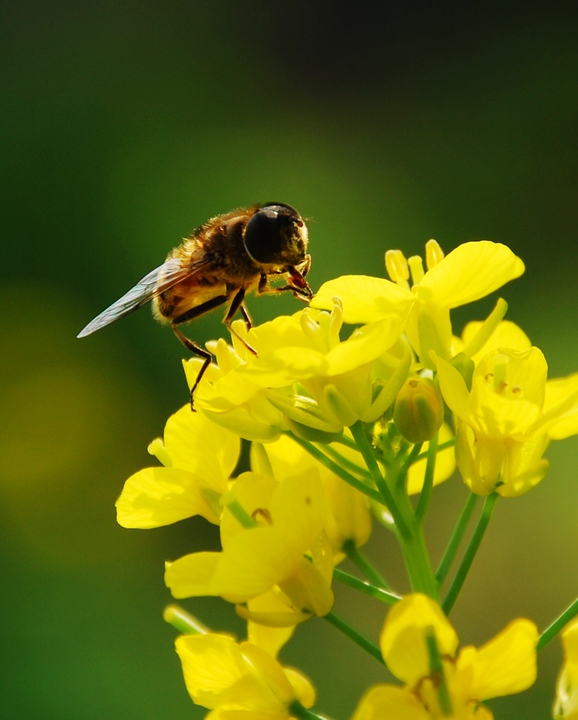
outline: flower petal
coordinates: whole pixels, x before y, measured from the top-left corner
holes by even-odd
[[[327,501],[316,467],[304,471],[301,475],[290,478],[278,485],[272,498],[270,509],[274,526],[283,532],[303,552],[311,548],[322,530],[327,512]]]
[[[238,460],[240,449],[240,441],[238,436],[226,429],[217,425],[202,413],[192,412],[189,403],[169,418],[166,424],[164,434],[164,445],[171,458],[173,467],[177,467],[193,471],[197,470],[201,465],[205,475],[227,478],[233,472]]]
[[[241,679],[249,670],[237,643],[231,638],[223,635],[213,634],[203,635],[185,635],[178,637],[175,643],[176,650],[181,660],[185,683],[189,693],[194,702],[208,708],[213,708],[218,704],[220,696]]]
[[[175,598],[197,597],[206,595],[213,596],[219,594],[213,590],[213,579],[221,554],[217,552],[199,552],[186,555],[167,565],[165,572],[165,583]]]
[[[362,698],[351,720],[431,720],[431,715],[424,707],[418,698],[409,688],[405,688],[385,684],[374,686],[368,690]]]
[[[578,433],[578,372],[567,377],[549,380],[546,384],[546,389],[544,409],[545,413],[557,414],[558,418],[548,429],[549,437],[553,439],[564,439]]]
[[[462,244],[452,251],[446,257],[427,272],[419,285],[419,297],[423,295],[428,301],[450,309],[464,305],[484,297],[524,273],[524,263],[505,245],[488,241],[477,241]]]
[[[518,619],[513,621],[501,632],[477,651],[469,647],[462,650],[457,662],[458,672],[471,668],[473,672],[471,691],[473,697],[484,700],[520,692],[530,687],[535,681],[537,674],[536,646],[538,639],[538,631],[534,623],[525,619]]]
[[[344,322],[352,324],[365,323],[371,323],[395,315],[404,321],[415,299],[414,295],[411,291],[401,287],[389,280],[362,275],[346,275],[323,284],[311,302],[311,307],[332,311],[334,297],[340,297],[343,303],[343,314]]]
[[[436,356],[435,361],[437,367],[439,384],[444,399],[450,410],[458,416],[461,420],[466,420],[468,414],[469,394],[465,381],[458,371],[444,359]]]
[[[144,469],[129,477],[116,504],[118,522],[122,527],[147,529],[164,526],[195,515],[201,515],[211,522],[218,523],[218,518],[206,501],[203,492],[206,482],[203,477],[181,469],[160,467]]]
[[[289,575],[300,553],[295,547],[293,540],[274,528],[268,527],[256,527],[237,534],[230,539],[216,568],[213,580],[213,593],[221,596],[231,602],[244,602],[265,593],[274,585]]]
[[[391,672],[399,679],[413,686],[422,678],[430,674],[430,662],[426,642],[426,633],[433,628],[440,655],[454,655],[458,642],[457,634],[442,611],[438,604],[425,595],[416,593],[406,596],[389,611],[380,638],[380,647],[385,661]]]

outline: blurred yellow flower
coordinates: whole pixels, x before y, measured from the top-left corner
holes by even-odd
[[[557,682],[555,703],[553,712],[555,720],[578,720],[578,619],[574,619],[564,629],[561,634],[564,651],[564,663]]]
[[[456,720],[491,720],[493,714],[482,704],[484,700],[523,691],[534,683],[536,676],[536,648],[538,633],[536,626],[527,619],[515,619],[499,634],[479,649],[470,646],[464,647],[456,657],[458,639],[455,631],[437,604],[425,595],[413,594],[405,597],[390,610],[380,636],[380,646],[384,660],[390,670],[406,686],[378,685],[370,688],[361,701],[352,720],[377,720],[381,718],[394,718],[398,720],[441,720],[445,718]]]
[[[267,651],[250,642],[238,642],[226,635],[210,633],[185,635],[178,637],[175,644],[181,662],[186,687],[194,703],[212,710],[206,717],[215,720],[219,718],[267,718],[271,720],[287,720],[292,717],[291,706],[296,700],[305,707],[311,707],[315,700],[315,691],[309,680],[296,670],[284,667]]]

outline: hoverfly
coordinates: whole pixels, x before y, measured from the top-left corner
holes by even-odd
[[[211,354],[184,335],[178,326],[222,305],[228,307],[223,323],[252,353],[257,354],[231,326],[234,317],[239,311],[250,329],[251,321],[245,305],[245,295],[253,290],[260,294],[273,294],[290,291],[296,297],[306,302],[312,298],[312,292],[305,278],[310,267],[311,257],[307,254],[308,234],[305,222],[295,209],[283,203],[268,203],[235,210],[212,218],[199,227],[177,247],[171,251],[163,264],[143,277],[134,287],[89,323],[76,337],[84,337],[127,315],[152,299],[154,315],[160,322],[169,322],[177,338],[190,351],[204,360],[191,391],[191,408],[194,392],[211,361]],[[278,286],[269,283],[283,276],[286,284]]]

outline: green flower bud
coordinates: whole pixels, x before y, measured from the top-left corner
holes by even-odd
[[[415,444],[430,440],[442,425],[444,414],[444,406],[441,394],[434,382],[428,378],[414,377],[406,380],[396,398],[393,418],[398,431],[409,441]]]

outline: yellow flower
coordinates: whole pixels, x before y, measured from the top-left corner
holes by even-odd
[[[475,368],[470,392],[458,371],[443,359],[437,357],[438,378],[445,401],[458,419],[456,438],[456,460],[464,480],[473,492],[483,495],[496,491],[505,496],[518,496],[530,490],[546,475],[549,463],[542,457],[550,438],[578,432],[578,376],[572,376],[564,381],[547,382],[547,363],[539,348],[532,347],[526,350],[497,349],[485,355]]]
[[[548,435],[550,439],[560,440],[578,434],[578,373],[562,378],[556,378],[548,381],[545,390],[544,413],[548,419]]]
[[[194,413],[188,404],[167,420],[163,440],[157,438],[149,447],[149,452],[154,455],[166,466],[146,468],[134,474],[127,480],[117,503],[117,520],[122,526],[132,528],[151,528],[166,525],[194,515],[201,515],[211,522],[218,523],[221,512],[220,496],[227,491],[230,475],[238,462],[240,443],[238,436],[216,425],[200,413]]]
[[[466,351],[469,357],[477,363],[482,357],[492,350],[502,347],[520,351],[523,350],[529,350],[532,346],[531,341],[521,328],[511,321],[504,320],[499,323],[490,336],[478,349],[476,339],[478,333],[484,324],[479,321],[474,321],[467,323],[463,330],[461,338],[454,338],[454,353]],[[468,348],[475,344],[474,352],[467,352]]]
[[[247,378],[239,378],[235,368],[251,361],[252,356],[247,349],[233,337],[234,346],[227,344],[223,338],[206,344],[215,357],[217,362],[210,365],[195,393],[195,407],[215,423],[250,441],[264,442],[276,439],[282,431],[287,429],[282,413],[269,403],[266,389],[258,387]],[[202,362],[196,357],[182,362],[189,387],[194,387]]]
[[[233,603],[246,603],[274,589],[290,609],[285,620],[297,624],[314,614],[322,616],[328,613],[333,603],[333,594],[330,587],[332,571],[331,552],[323,530],[327,511],[327,503],[319,477],[312,471],[279,483],[272,478],[248,472],[237,479],[227,500],[231,508],[234,502],[242,507],[246,516],[255,523],[249,527],[244,526],[229,512],[224,513],[221,520],[222,552],[200,552],[187,555],[168,565],[165,580],[174,597],[219,596]]]
[[[324,530],[332,548],[334,565],[340,563],[344,557],[343,547],[347,543],[352,542],[355,547],[360,547],[366,543],[371,533],[371,504],[367,497],[341,479],[320,463],[287,436],[281,436],[277,441],[261,446],[267,457],[269,468],[264,467],[259,463],[255,463],[254,469],[263,472],[270,472],[277,480],[282,482],[289,478],[313,471],[319,473],[327,499],[328,507]],[[455,459],[453,447],[448,447],[438,453],[434,473],[433,484],[437,485],[449,478],[455,470]],[[425,458],[410,466],[407,481],[407,491],[411,496],[422,491],[426,467]],[[360,452],[336,443],[328,446],[333,450],[338,452],[360,469],[364,469],[364,461]],[[454,436],[445,423],[440,430],[439,443],[447,442]],[[427,453],[429,442],[423,445],[423,453]],[[374,507],[374,511],[382,512],[383,508],[378,509]]]
[[[185,683],[193,702],[211,710],[206,717],[215,720],[219,718],[266,718],[270,720],[287,720],[292,717],[291,706],[296,700],[306,707],[311,707],[315,700],[315,690],[307,678],[297,671],[283,666],[267,651],[251,642],[238,643],[229,636],[211,633],[205,634],[180,636],[176,641],[176,649],[181,661]]]
[[[321,464],[288,437],[283,435],[275,442],[263,446],[269,460],[274,477],[281,482],[304,473],[316,472],[320,475],[328,505],[324,529],[331,544],[335,564],[343,558],[344,543],[353,542],[356,547],[361,547],[369,538],[371,531],[371,518],[369,501],[367,497],[352,487]],[[363,461],[360,453],[347,450],[341,445],[338,450],[363,468]]]
[[[484,297],[524,272],[523,262],[504,245],[487,241],[471,242],[459,246],[445,257],[436,241],[430,241],[426,246],[426,273],[421,258],[414,256],[407,261],[400,251],[387,251],[386,258],[387,270],[393,282],[383,279],[365,276],[346,276],[324,283],[310,305],[317,308],[330,309],[335,295],[343,301],[345,323],[372,323],[394,315],[404,321],[407,334],[422,363],[433,369],[430,351],[445,359],[451,358],[452,338],[450,310]],[[411,271],[411,288],[409,281]]]
[[[425,595],[413,594],[405,597],[390,610],[380,636],[380,646],[384,660],[390,670],[406,686],[378,685],[370,688],[361,701],[352,720],[377,720],[381,718],[395,718],[399,720],[491,720],[493,714],[482,704],[484,700],[523,691],[532,685],[536,677],[536,645],[538,638],[537,627],[526,619],[515,619],[499,634],[479,649],[469,646],[464,648],[456,655],[458,639],[455,631],[437,604]]]
[[[578,620],[574,619],[564,629],[561,634],[564,651],[564,663],[557,682],[556,697],[553,713],[556,720],[578,720]]]
[[[383,397],[396,394],[391,390],[384,394],[382,385],[374,392],[373,362],[385,355],[398,342],[401,332],[401,319],[391,316],[356,330],[343,343],[339,336],[342,323],[341,305],[335,301],[331,313],[308,309],[290,316],[283,316],[248,331],[242,322],[234,327],[255,351],[255,356],[239,346],[239,339],[233,338],[234,347],[226,350],[219,343],[214,347],[220,367],[201,384],[195,397],[196,406],[211,416],[214,421],[236,430],[244,438],[259,441],[269,441],[288,428],[287,419],[326,432],[340,433],[344,425],[350,425],[360,419],[367,421],[375,419],[384,412]],[[397,349],[386,359],[387,375],[380,380],[401,386],[411,360],[409,350]],[[400,379],[394,372],[398,365],[402,366]]]

